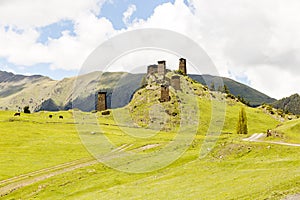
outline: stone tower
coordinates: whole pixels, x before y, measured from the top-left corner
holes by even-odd
[[[180,90],[181,89],[180,84],[180,76],[176,75],[174,75],[173,77],[172,75],[171,82],[171,86],[176,90]]]
[[[106,94],[106,92],[98,92],[97,100],[97,104],[96,109],[98,111],[102,111],[107,109]]]
[[[157,69],[159,77],[160,76],[165,76],[166,70],[166,61],[158,61],[158,69]]]
[[[179,70],[183,72],[183,75],[187,75],[186,63],[186,59],[182,58],[180,58],[179,61]]]
[[[149,67],[148,65],[147,71],[147,75],[153,75],[154,73],[158,73],[158,66],[156,65],[150,65]]]
[[[161,95],[160,102],[166,102],[170,101],[169,90],[169,86],[167,85],[161,85]]]

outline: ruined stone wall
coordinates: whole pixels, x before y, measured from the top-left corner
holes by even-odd
[[[102,111],[107,109],[106,94],[106,92],[98,92],[97,101],[97,105],[96,110],[98,111]]]
[[[180,76],[176,75],[174,75],[173,77],[172,75],[171,82],[171,86],[176,90],[180,90],[181,89],[180,84]]]
[[[169,86],[167,85],[161,85],[161,96],[160,101],[162,102],[166,102],[170,101],[169,90]]]
[[[147,75],[152,75],[156,73],[158,73],[158,66],[156,65],[150,65],[149,67],[148,65],[147,71]]]
[[[186,59],[182,58],[180,58],[179,61],[179,70],[183,72],[183,75],[186,75],[187,74],[186,63]]]

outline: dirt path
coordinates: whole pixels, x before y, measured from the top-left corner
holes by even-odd
[[[95,158],[84,158],[82,159],[62,164],[52,167],[39,170],[29,173],[21,175],[4,180],[0,181],[0,197],[1,197],[5,196],[14,191],[21,188],[52,177],[58,175],[75,170],[81,168],[93,165],[99,163],[99,161],[94,159]],[[107,159],[112,158],[116,156],[121,152],[124,151],[132,146],[134,144],[125,144],[115,149],[109,154],[109,158],[104,158]],[[137,152],[157,147],[160,144],[150,144],[145,146],[144,146],[134,149],[133,149],[136,153]]]
[[[244,138],[243,140],[245,141],[258,142],[262,142],[266,143],[275,144],[289,146],[300,147],[300,144],[288,143],[284,142],[270,141],[265,141],[260,139],[267,137],[266,136],[266,134],[262,133],[256,133],[254,134],[248,138]]]
[[[300,198],[300,194],[296,194],[294,195],[290,195],[283,199],[284,200],[299,200]]]

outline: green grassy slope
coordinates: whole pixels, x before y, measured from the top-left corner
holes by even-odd
[[[15,176],[55,165],[90,156],[81,143],[73,123],[72,112],[61,112],[57,113],[51,112],[42,112],[31,114],[23,114],[22,112],[20,117],[13,117],[14,112],[4,111],[0,111],[0,118],[0,180],[6,179]],[[64,119],[58,119],[59,115],[63,115]],[[52,119],[48,118],[49,114],[53,115]]]
[[[273,129],[280,123],[261,109],[246,107],[248,121],[249,135],[237,135],[235,130],[240,109],[244,105],[237,101],[230,98],[226,99],[224,94],[209,91],[203,86],[186,77],[181,77],[182,81],[186,81],[181,95],[171,88],[171,102],[159,103],[160,94],[159,89],[148,89],[144,88],[136,92],[130,104],[122,108],[112,110],[110,115],[104,116],[99,113],[80,113],[80,117],[85,118],[87,123],[89,118],[97,117],[97,121],[101,128],[101,132],[91,135],[89,129],[84,130],[93,141],[101,134],[105,135],[111,142],[117,146],[132,144],[127,150],[135,151],[144,146],[154,144],[161,145],[151,149],[138,152],[142,155],[162,149],[176,137],[179,126],[180,116],[184,116],[180,106],[190,106],[192,102],[196,103],[199,109],[199,125],[195,136],[191,144],[181,157],[166,167],[152,172],[138,174],[122,172],[105,166],[101,163],[61,174],[14,191],[3,197],[3,199],[276,199],[280,199],[287,194],[300,192],[300,175],[299,171],[300,159],[300,148],[283,146],[272,144],[241,141],[245,136],[249,138],[250,134],[264,132],[268,129]],[[76,132],[72,112],[56,112],[53,119],[48,118],[48,112],[42,112],[28,115],[22,114],[20,118],[12,116],[13,112],[0,112],[1,141],[0,166],[0,174],[2,179],[65,162],[90,156],[80,142],[79,136]],[[211,124],[211,112],[213,107],[217,107],[215,111],[218,120],[223,109],[220,98],[226,102],[226,111],[224,124],[221,128],[221,135],[213,133],[223,124]],[[217,141],[207,156],[203,158],[199,157],[204,142],[210,142]],[[299,120],[289,122],[279,127],[287,131],[292,130],[298,130]],[[150,116],[153,109],[160,114],[153,117],[164,116],[164,124],[154,124],[158,120]],[[194,92],[193,99],[181,98],[179,103],[177,97],[185,94],[186,88]],[[144,138],[134,137],[143,134],[152,134],[152,137]],[[57,119],[60,114],[66,117],[62,120]],[[211,135],[207,135],[208,130],[213,130]],[[299,139],[299,135],[294,136]],[[189,134],[184,132],[180,134]]]
[[[262,104],[263,103],[272,103],[277,100],[275,99],[270,97],[248,86],[228,78],[222,77],[223,82],[228,88],[233,95],[242,97],[247,101],[249,101],[252,106],[257,106]],[[218,79],[218,77],[209,75],[189,75],[190,77],[204,85],[207,85],[209,88],[212,82],[213,83],[219,82],[215,79]],[[218,85],[215,85],[215,89],[218,89]]]
[[[278,134],[279,135],[281,140],[283,139],[285,141],[295,143],[300,143],[300,119],[296,119],[298,120],[294,120],[288,121],[282,124],[276,128],[275,127],[274,132]]]

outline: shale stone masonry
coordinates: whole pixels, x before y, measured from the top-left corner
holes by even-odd
[[[174,75],[173,77],[172,75],[171,82],[171,86],[176,90],[181,90],[180,83],[180,76],[176,75]]]
[[[152,75],[156,73],[158,73],[158,65],[150,65],[149,67],[148,65],[147,71],[147,75]]]
[[[166,102],[170,101],[169,90],[169,86],[167,85],[161,85],[161,95],[160,102]]]
[[[186,59],[182,58],[180,58],[179,61],[179,70],[182,71],[183,75],[187,75],[186,63]]]
[[[98,92],[97,101],[97,105],[96,110],[98,111],[102,111],[107,109],[106,94],[106,92]]]

